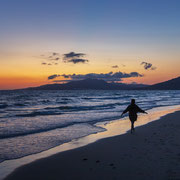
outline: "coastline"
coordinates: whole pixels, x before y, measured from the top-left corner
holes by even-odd
[[[52,160],[50,160],[55,158],[53,157],[60,157],[64,156],[63,154],[76,152],[82,149],[95,146],[99,143],[101,144],[102,141],[109,141],[113,135],[112,139],[116,139],[118,138],[123,139],[122,137],[128,138],[126,137],[129,136],[129,133],[125,133],[129,130],[129,123],[127,128],[127,118],[124,118],[124,120],[118,120],[114,122],[107,124],[99,123],[96,125],[103,127],[107,129],[107,131],[101,133],[95,134],[90,135],[86,137],[78,139],[64,145],[64,147],[63,148],[61,144],[61,151],[59,151],[57,147],[52,149],[52,154],[45,153],[45,152],[39,153],[39,158],[36,157],[34,160],[39,159],[41,160],[39,160],[29,164],[27,164],[29,162],[23,163],[28,165],[21,167],[16,170],[9,176],[9,178],[13,176],[18,174],[19,170],[22,174],[21,169],[25,168],[26,170],[34,166],[34,164],[41,164],[40,166],[42,166],[41,162],[46,160],[52,162]],[[138,130],[147,126],[151,125],[151,121],[153,121],[159,119],[159,117],[164,116],[164,115],[178,110],[180,109],[176,107],[176,108],[170,110],[160,111],[163,112],[159,114],[159,116],[156,113],[158,112],[156,107],[156,110],[154,110],[154,115],[152,112],[151,117],[148,118],[144,116],[140,116],[136,125],[137,126],[143,126],[137,128],[138,132],[140,131]],[[118,127],[119,122],[121,124],[122,128],[122,129]],[[8,162],[4,162],[4,166],[6,166]],[[18,167],[24,165],[20,163],[19,162],[19,166],[16,167]],[[17,160],[10,160],[15,162],[17,164]],[[160,120],[165,117],[163,117],[159,120],[154,122],[156,122],[160,121]],[[32,155],[28,157],[32,159]],[[141,120],[145,124],[140,124],[142,123]],[[26,156],[23,161],[25,162]],[[135,134],[135,138],[136,136],[138,134]],[[56,154],[52,156],[51,155],[53,154]],[[82,158],[79,159],[82,161]],[[146,120],[146,121],[143,120],[147,119]],[[42,155],[44,153],[46,154]],[[40,159],[42,158],[44,158],[44,159]],[[146,124],[148,125],[143,125]],[[72,149],[74,150],[69,150]],[[66,152],[61,152],[64,151]],[[60,152],[62,153],[57,153]],[[61,169],[63,168],[62,166]]]

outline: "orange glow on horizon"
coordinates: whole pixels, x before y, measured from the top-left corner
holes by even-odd
[[[19,89],[23,88],[34,87],[47,84],[58,83],[65,83],[62,78],[59,78],[51,80],[47,80],[47,77],[0,77],[0,90],[6,90]],[[121,83],[132,83],[134,82],[144,84],[149,84],[149,85],[157,83],[164,81],[170,80],[171,79],[176,77],[161,77],[157,78],[151,77],[153,78],[143,77],[136,77],[134,78],[126,78],[122,79]],[[58,80],[62,80],[62,82],[58,82]],[[57,79],[57,82],[53,82],[56,81]]]
[[[0,89],[3,90],[17,89],[22,88],[32,87],[42,85],[46,83],[49,83],[42,78],[28,77],[0,77]]]
[[[51,80],[46,79],[51,75],[58,74],[56,75],[82,74],[82,75],[90,73],[105,74],[111,72],[115,73],[116,72],[129,73],[133,72],[137,72],[144,75],[143,77],[126,78],[122,79],[121,83],[134,83],[132,82],[143,84],[147,84],[151,85],[157,83],[163,82],[179,76],[179,61],[177,62],[175,67],[172,63],[157,61],[158,62],[151,62],[158,68],[154,71],[150,70],[145,70],[140,64],[141,61],[131,60],[124,61],[119,59],[119,60],[106,61],[102,59],[97,59],[96,57],[92,58],[91,62],[84,64],[80,64],[64,63],[60,61],[57,66],[53,65],[51,66],[43,65],[41,64],[43,60],[36,58],[32,56],[24,57],[17,57],[13,56],[14,58],[5,57],[0,59],[2,59],[0,69],[0,90],[17,89],[40,86],[40,85],[56,83],[65,83],[64,79],[62,76],[56,78]],[[114,65],[118,65],[118,68],[114,69],[111,67]],[[122,66],[123,63],[126,66]],[[62,82],[58,81],[62,79]],[[66,80],[70,79],[65,79]]]

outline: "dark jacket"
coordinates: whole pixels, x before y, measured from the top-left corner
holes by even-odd
[[[129,117],[131,121],[136,121],[137,119],[137,114],[138,112],[143,113],[145,113],[145,111],[140,108],[135,104],[130,104],[123,112],[123,114],[129,112]]]

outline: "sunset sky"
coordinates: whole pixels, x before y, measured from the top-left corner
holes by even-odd
[[[111,81],[119,81],[127,83],[139,83],[152,84],[174,78],[180,75],[179,71],[180,67],[180,0],[1,0],[0,9],[0,89],[14,89],[40,85],[50,83],[61,80],[65,82],[72,79],[77,80],[91,76],[106,80]]]

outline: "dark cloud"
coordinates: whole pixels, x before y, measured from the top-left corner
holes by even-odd
[[[113,68],[118,68],[119,66],[118,65],[114,65],[114,66],[111,67]]]
[[[149,70],[150,69],[151,70],[155,70],[157,68],[155,67],[150,63],[146,62],[143,62],[142,61],[141,66],[142,64],[145,70]]]
[[[61,75],[53,74],[55,75],[50,75],[48,78],[48,80],[51,80],[56,78]]]
[[[81,58],[87,55],[83,53],[79,53],[71,52],[70,53],[64,54],[63,57],[63,61],[66,63],[72,63],[76,64],[81,63],[85,63],[89,61],[89,60]]]
[[[53,65],[50,63],[46,64],[49,65]]]
[[[40,63],[43,65],[47,65],[48,64],[44,62]]]
[[[72,59],[67,62],[71,62],[75,64],[80,63],[85,63],[89,61],[90,60],[82,59]]]
[[[114,72],[111,72],[107,73],[96,73],[80,74],[67,74],[57,75],[62,77],[69,80],[66,80],[68,81],[70,80],[68,79],[75,80],[81,80],[89,78],[94,79],[101,79],[107,81],[121,81],[122,78],[138,77],[142,77],[143,75],[138,73],[138,72],[125,73],[121,72],[117,72],[113,73]],[[57,77],[58,76],[56,75],[53,79]]]
[[[71,53],[64,54],[64,59],[75,58],[83,57],[87,54],[81,53],[69,52]]]
[[[89,62],[89,60],[82,58],[87,55],[83,53],[68,52],[70,53],[64,54],[63,55],[63,56],[56,52],[52,52],[50,53],[40,55],[40,58],[45,60],[47,61],[46,64],[44,63],[43,65],[57,65],[57,63],[53,63],[53,61],[56,61],[63,60],[64,63],[74,63],[72,64],[84,63],[82,64]]]

